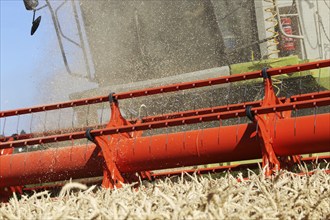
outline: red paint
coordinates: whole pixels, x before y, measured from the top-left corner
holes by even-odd
[[[124,173],[177,167],[240,160],[254,159],[261,158],[261,152],[255,130],[255,124],[243,124],[234,126],[230,126],[180,133],[158,135],[151,137],[141,137],[134,139],[121,139],[116,146],[116,152],[114,160],[120,172]],[[93,145],[88,146],[59,148],[55,150],[51,150],[0,156],[0,187],[57,181],[72,178],[84,178],[102,175],[102,165],[103,159],[97,156],[99,150]],[[330,113],[317,115],[278,120],[276,124],[276,133],[272,134],[274,138],[274,152],[280,156],[314,153],[330,151],[330,127]],[[313,128],[316,119],[316,129]]]

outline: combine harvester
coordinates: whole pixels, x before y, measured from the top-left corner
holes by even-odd
[[[84,78],[98,85],[98,89],[83,88],[78,92],[70,94],[70,101],[0,112],[1,133],[0,140],[0,200],[5,201],[14,193],[29,193],[35,190],[56,189],[70,179],[90,184],[101,184],[106,188],[120,187],[124,183],[129,183],[192,172],[204,173],[257,168],[260,161],[266,176],[270,176],[280,169],[293,169],[297,163],[330,160],[330,95],[329,72],[330,60],[325,46],[328,11],[324,10],[327,3],[310,4],[304,1],[265,0],[261,1],[196,1],[100,1],[45,1],[47,5],[38,7],[29,3],[38,1],[24,0],[27,9],[35,11],[31,33],[36,34],[42,17],[35,18],[36,12],[43,8],[49,9],[54,25],[64,65],[69,76]],[[69,38],[59,16],[68,6],[77,31],[78,40]],[[68,62],[70,53],[83,58],[85,71],[79,72]],[[19,134],[19,125],[28,126],[26,121],[30,121],[30,128]],[[108,123],[104,125],[104,114],[110,115]],[[79,52],[74,51],[68,45],[74,46]],[[10,135],[13,131],[16,126],[16,134]],[[65,21],[71,20],[67,14]]]
[[[0,112],[1,118],[87,105],[91,105],[103,102],[110,102],[111,116],[109,123],[105,126],[74,129],[71,131],[61,130],[40,134],[25,134],[2,138],[0,145],[1,150],[0,163],[0,185],[2,198],[14,192],[23,192],[26,185],[94,177],[103,176],[102,186],[107,188],[120,187],[122,183],[129,183],[138,181],[139,176],[142,180],[164,175],[153,171],[158,170],[223,162],[249,160],[262,158],[262,164],[267,175],[301,161],[300,155],[324,152],[330,152],[330,113],[317,114],[317,108],[330,105],[330,91],[323,91],[297,95],[285,98],[276,96],[273,89],[272,76],[329,67],[330,59],[315,62],[270,69],[265,68],[260,71],[182,83],[119,93],[110,93],[110,95],[28,108]],[[121,114],[119,105],[121,100],[213,86],[232,82],[252,80],[252,79],[263,78],[264,96],[263,100],[180,112],[146,117],[141,119],[127,120]],[[219,126],[211,128],[146,136],[141,135],[144,131],[154,129],[208,122],[218,120]],[[18,147],[87,139],[92,143],[88,145],[76,146],[68,146],[38,151],[13,154],[14,149]],[[250,123],[227,126],[222,126],[222,121],[229,118],[248,117]],[[314,114],[303,116],[292,116],[292,111],[307,109],[313,109]],[[221,170],[231,167],[215,167],[199,170],[203,172]],[[178,174],[187,170],[181,169],[166,174]]]

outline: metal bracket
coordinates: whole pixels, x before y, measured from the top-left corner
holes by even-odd
[[[108,97],[110,98],[108,98],[110,103],[117,102],[119,101],[114,97],[115,92],[114,94],[114,92],[110,92]]]
[[[252,106],[247,106],[246,109],[246,115],[253,123],[255,120],[255,116],[254,112],[250,111],[252,110]]]
[[[116,146],[119,141],[124,138],[128,139],[138,137],[142,135],[142,131],[126,133],[113,134],[111,135],[97,136],[94,138],[90,133],[91,129],[87,129],[86,133],[86,137],[93,139],[95,144],[101,148],[101,155],[104,159],[103,170],[103,177],[102,186],[105,188],[112,188],[116,187],[118,188],[122,186],[122,183],[127,183],[138,182],[138,177],[133,173],[121,173],[116,164],[116,158],[117,150]],[[114,98],[114,94],[112,91],[109,95],[109,100],[111,112],[111,117],[109,122],[106,127],[107,128],[124,126],[132,124],[124,118],[121,113],[119,107],[119,102]],[[139,174],[141,176],[150,176],[149,172],[147,171]]]
[[[268,68],[266,67],[265,66],[262,70],[262,75],[264,79],[270,78],[270,77],[267,72]]]
[[[87,128],[86,133],[86,137],[89,141],[94,142],[95,142],[95,140],[94,136],[90,133],[93,129],[91,128]]]
[[[258,132],[257,134],[261,141],[260,143],[262,152],[262,166],[266,168],[265,173],[268,177],[270,175],[275,171],[280,169],[281,165],[273,149],[273,138],[272,134],[274,133],[275,125],[277,119],[283,119],[284,117],[283,113],[275,112],[270,113],[261,115],[257,114],[252,116],[251,108],[249,105],[246,110],[247,117],[256,121],[258,128]],[[275,93],[273,89],[272,82],[271,78],[267,72],[267,68],[262,68],[262,76],[264,80],[264,98],[261,107],[283,104],[278,98]]]

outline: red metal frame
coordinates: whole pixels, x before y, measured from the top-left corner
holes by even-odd
[[[270,76],[330,66],[330,60],[324,60],[310,63],[258,71],[242,74],[159,87],[116,94],[112,94],[108,97],[101,97],[22,109],[0,112],[0,117],[4,117],[109,101],[111,110],[111,119],[107,125],[98,129],[35,137],[31,134],[24,139],[13,140],[21,136],[9,138],[4,138],[5,142],[0,143],[0,148],[3,155],[0,156],[0,194],[6,194],[5,188],[11,187],[11,191],[22,191],[21,185],[65,180],[67,178],[84,178],[98,176],[103,172],[103,179],[102,186],[107,188],[120,187],[122,183],[137,181],[136,171],[143,178],[151,179],[153,174],[148,171],[178,167],[261,158],[268,176],[279,169],[292,163],[300,162],[299,154],[325,152],[330,151],[330,127],[330,113],[291,118],[291,111],[306,108],[314,108],[330,104],[330,91],[296,96],[287,99],[279,98],[274,93]],[[118,100],[135,97],[145,96],[225,83],[258,78],[261,75],[264,79],[265,96],[262,101],[216,107],[150,117],[134,121],[128,121],[120,114]],[[220,127],[169,134],[164,134],[147,137],[142,137],[142,132],[146,130],[211,121],[220,121],[224,119],[234,118],[248,116],[254,123]],[[18,154],[12,154],[13,147],[73,140],[87,138],[97,145],[73,147]]]
[[[104,159],[103,172],[103,178],[102,187],[109,188],[120,187],[121,183],[126,182],[130,182],[138,180],[137,176],[132,173],[126,173],[125,177],[118,169],[114,158],[116,157],[115,153],[116,151],[115,147],[114,147],[119,140],[124,139],[134,138],[141,137],[142,131],[138,132],[124,133],[114,134],[110,136],[108,135],[97,136],[93,141],[100,147],[102,151],[102,155]],[[111,117],[110,121],[106,127],[107,128],[112,128],[122,126],[131,126],[132,124],[123,117],[120,112],[117,101],[113,101],[110,105],[111,111]]]
[[[142,123],[148,122],[159,121],[170,119],[187,117],[191,116],[202,115],[213,113],[245,109],[247,106],[256,107],[260,107],[263,101],[253,101],[255,102],[250,102],[235,104],[231,104],[223,106],[219,106],[215,107],[192,110],[185,111],[153,116],[148,116],[141,119]],[[73,128],[49,131],[37,133],[23,134],[18,134],[13,137],[11,136],[0,138],[0,142],[13,141],[13,139],[16,140],[29,139],[42,136],[47,136],[67,133],[71,132],[84,131],[90,127],[97,129],[105,128],[107,124],[101,125],[94,125],[87,127],[77,128]],[[308,94],[295,95],[289,98],[291,103],[298,101],[303,101],[324,98],[330,97],[330,91],[319,91],[321,92],[307,93]],[[140,119],[133,119],[129,121],[132,125]],[[286,100],[286,98],[282,97],[278,99],[282,102]]]
[[[126,138],[119,139],[113,146],[112,159],[121,174],[163,169],[223,162],[237,161],[261,158],[262,154],[259,145],[261,140],[257,138],[255,123],[230,126],[224,126],[200,130],[158,135],[148,137]],[[25,153],[0,156],[0,188],[2,187],[58,181],[71,178],[76,179],[102,175],[103,160],[99,156],[100,148],[93,145],[85,146],[69,147]],[[330,114],[321,114],[317,115],[276,120],[277,131],[271,135],[274,141],[273,148],[276,155],[283,156],[324,152],[329,151]],[[316,121],[316,129],[313,129]]]
[[[91,131],[91,134],[94,136],[110,135],[122,133],[126,133],[146,130],[170,127],[175,126],[198,123],[212,121],[227,119],[232,118],[242,117],[246,116],[245,110],[235,110],[233,111],[215,113],[193,116],[183,118],[167,119],[169,120],[149,122],[138,124],[106,128],[102,129],[96,129]],[[323,98],[304,101],[299,101],[292,103],[286,103],[278,105],[274,105],[263,107],[258,107],[252,108],[253,115],[264,114],[308,108],[311,108],[323,106],[330,105],[330,97],[328,98]],[[25,140],[20,140],[0,143],[0,148],[16,147],[29,145],[42,144],[80,139],[86,138],[86,132],[74,132],[66,134],[53,135],[45,137],[34,138]]]
[[[258,137],[262,140],[260,144],[262,151],[262,164],[265,169],[265,175],[271,175],[275,171],[279,170],[281,166],[280,162],[277,157],[275,153],[273,148],[273,144],[272,133],[274,133],[275,126],[276,120],[280,119],[289,118],[291,117],[291,111],[282,111],[280,112],[272,112],[265,114],[258,114],[255,116],[255,120],[258,126]],[[277,105],[283,105],[290,100],[283,101],[279,100],[275,93],[273,89],[271,78],[268,75],[267,69],[263,69],[264,85],[264,92],[265,90],[264,98],[262,103],[262,107]],[[299,156],[294,156],[295,157],[299,163]]]
[[[226,76],[204,80],[201,80],[190,82],[181,83],[165,86],[140,90],[125,92],[112,95],[115,100],[133,98],[152,95],[178,91],[209,86],[252,79],[258,78],[262,76],[262,71],[255,71],[241,74]],[[99,103],[109,101],[109,96],[100,96],[98,97],[90,98],[52,104],[20,109],[5,111],[0,111],[0,118],[12,116],[17,115],[27,114],[52,110],[64,108],[74,107],[86,105]],[[276,68],[272,68],[267,71],[269,76],[272,76],[309,70],[314,69],[328,67],[330,66],[330,59],[324,60],[313,62],[283,67]]]

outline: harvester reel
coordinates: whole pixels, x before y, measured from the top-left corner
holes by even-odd
[[[111,113],[110,121],[106,125],[98,124],[90,128],[74,128],[70,130],[63,129],[41,133],[19,134],[12,137],[0,137],[0,195],[6,199],[14,192],[20,193],[26,191],[25,185],[78,179],[103,176],[102,186],[106,188],[119,188],[124,183],[138,182],[139,178],[149,180],[162,175],[158,173],[152,172],[171,168],[193,166],[234,161],[251,160],[262,158],[262,164],[268,176],[279,169],[288,167],[307,158],[300,158],[299,154],[309,154],[325,152],[329,151],[330,118],[329,113],[290,117],[293,110],[317,108],[330,105],[330,91],[321,91],[278,98],[273,89],[271,77],[277,75],[328,67],[330,66],[330,59],[313,62],[240,74],[182,83],[119,93],[112,93],[108,96],[103,96],[69,101],[65,102],[0,112],[0,118],[22,115],[100,103],[109,101]],[[119,108],[119,100],[167,93],[259,78],[263,76],[264,88],[264,96],[263,100],[254,101],[176,112],[144,117],[139,119],[126,120],[122,115]],[[13,148],[81,139],[86,138],[94,143],[75,147],[70,146],[33,152],[15,153]],[[191,130],[182,132],[161,134],[142,137],[142,131],[148,130],[195,124],[213,121],[220,121],[220,126],[198,130]],[[253,123],[222,126],[221,121],[241,117],[248,117]],[[238,165],[212,168],[197,171],[203,173],[216,170],[220,172],[227,169],[235,169]],[[163,176],[168,175],[177,175],[183,172],[195,172],[181,168],[179,171],[164,172]]]

